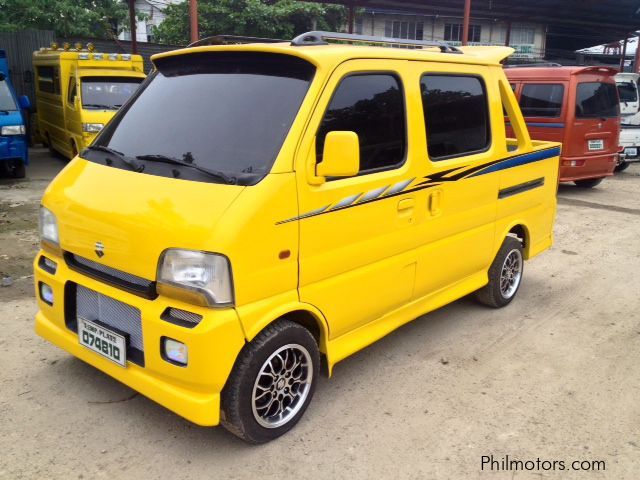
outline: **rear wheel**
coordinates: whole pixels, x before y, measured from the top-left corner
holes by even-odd
[[[575,185],[581,188],[592,188],[600,184],[604,179],[603,177],[601,178],[595,178],[591,179],[579,180],[574,181]]]
[[[522,278],[524,262],[523,258],[521,242],[516,238],[507,236],[499,250],[488,272],[489,282],[486,286],[476,292],[476,299],[483,304],[495,308],[500,308],[505,306],[511,302],[515,296],[519,288]]]
[[[47,132],[45,135],[46,140],[45,142],[45,146],[48,147],[49,152],[51,156],[56,156],[57,154],[55,150],[52,145],[49,134]]]
[[[629,166],[630,164],[627,162],[623,161],[615,167],[615,171],[618,172],[626,170]]]
[[[288,320],[279,320],[265,329],[250,343],[244,347],[238,358],[222,394],[222,425],[233,434],[250,443],[262,443],[275,439],[290,430],[300,420],[312,398],[319,373],[320,356],[316,340],[308,330],[300,325]]]

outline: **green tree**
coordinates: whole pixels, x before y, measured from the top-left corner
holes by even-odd
[[[17,31],[30,28],[48,30],[54,30],[57,36],[63,37],[78,36],[84,36],[104,38],[111,38],[118,33],[117,26],[121,28],[128,26],[128,8],[126,3],[119,0],[0,0],[0,31]]]
[[[347,18],[344,6],[322,4],[289,0],[198,0],[200,38],[220,34],[289,39],[296,35],[313,29],[335,31],[341,28]],[[153,30],[155,38],[162,43],[181,45],[189,43],[189,28],[188,1],[168,6],[164,11],[166,16],[165,21]]]

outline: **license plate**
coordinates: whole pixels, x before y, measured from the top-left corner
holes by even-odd
[[[637,148],[633,147],[629,147],[631,148],[625,148],[624,150],[624,154],[631,157],[636,157],[638,153],[637,150]]]
[[[79,343],[88,348],[114,362],[126,368],[126,338],[119,334],[96,323],[82,318],[78,318],[78,333]]]
[[[604,142],[601,138],[597,140],[589,140],[588,143],[588,149],[591,150],[603,150],[604,148]]]

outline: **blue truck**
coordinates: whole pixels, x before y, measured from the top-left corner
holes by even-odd
[[[28,142],[26,122],[22,111],[30,109],[30,102],[27,96],[17,96],[10,79],[8,64],[5,51],[0,49],[0,171],[15,178],[24,178],[28,161]]]

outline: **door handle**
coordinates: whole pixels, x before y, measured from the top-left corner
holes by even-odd
[[[441,212],[440,206],[442,193],[441,190],[434,190],[429,197],[429,210],[432,216],[438,216]]]
[[[406,198],[399,201],[397,207],[398,211],[405,211],[411,209],[415,206],[415,202],[413,198]]]

